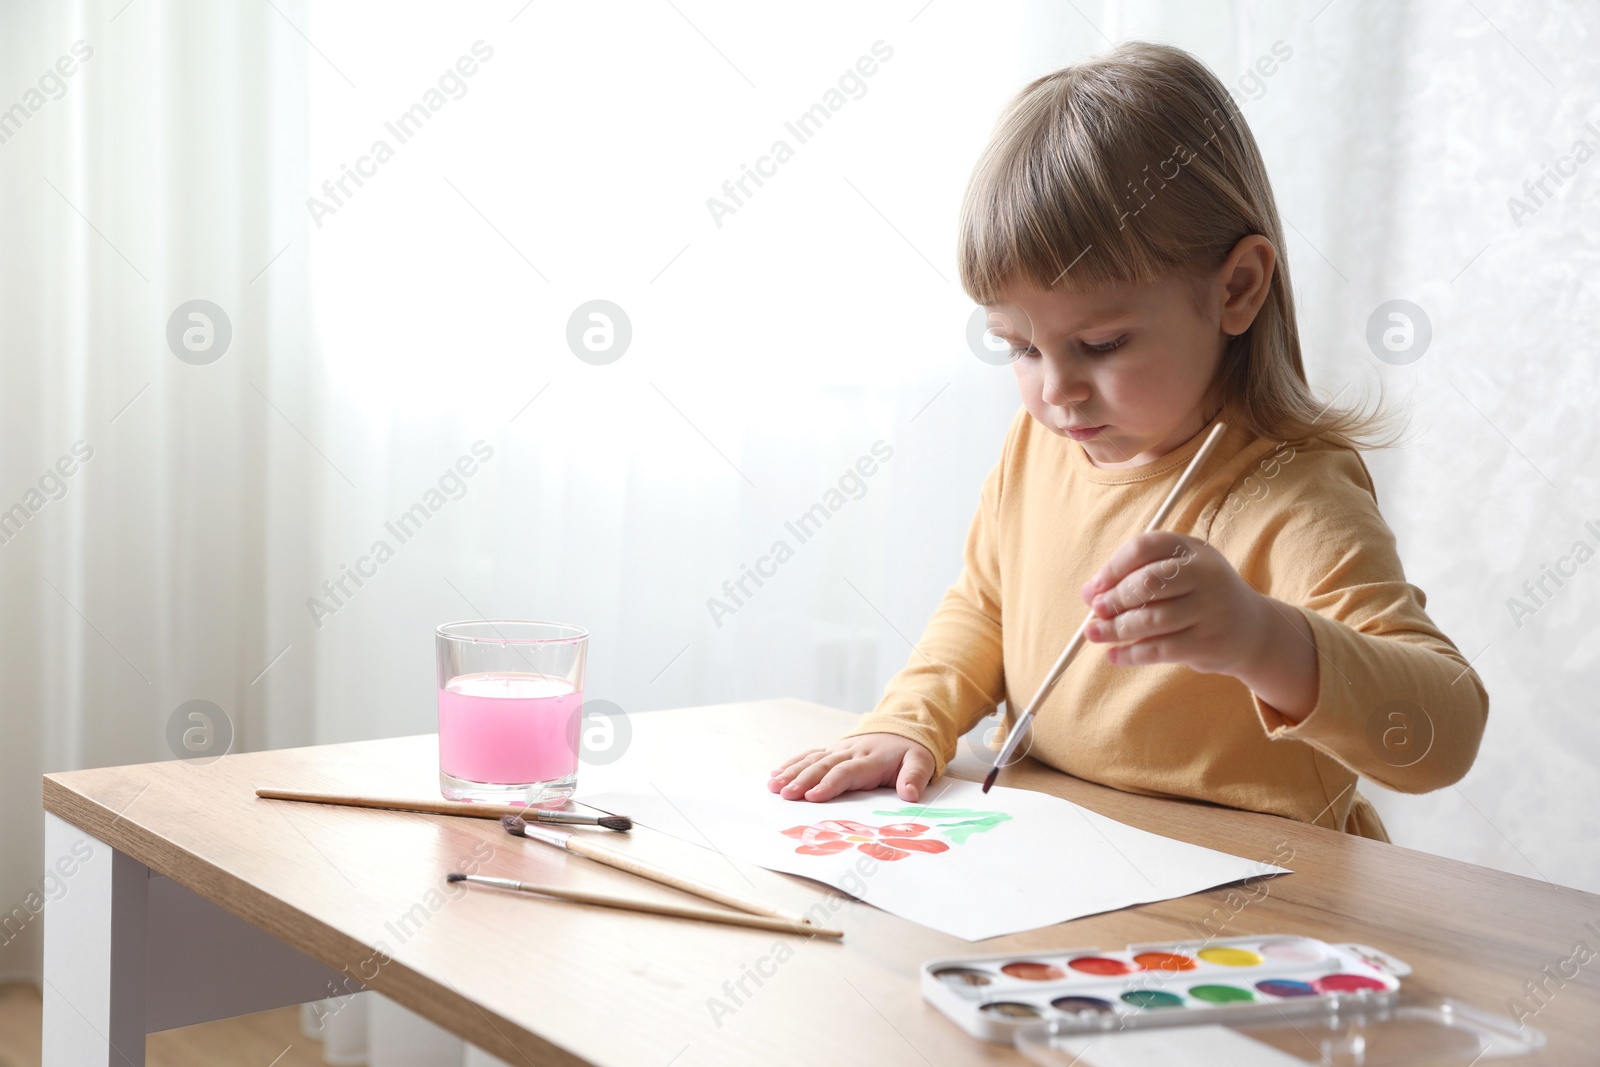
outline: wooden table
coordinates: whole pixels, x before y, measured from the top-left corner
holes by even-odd
[[[257,800],[256,786],[437,797],[434,735],[229,756],[203,766],[172,762],[46,775],[47,861],[72,867],[46,914],[45,1067],[142,1064],[145,1032],[367,988],[376,990],[510,1063],[695,1067],[703,1064],[1021,1064],[1019,1052],[974,1041],[921,999],[917,968],[931,956],[1283,932],[1376,945],[1412,963],[1407,991],[1448,995],[1500,1015],[1541,982],[1546,1006],[1530,1021],[1550,1038],[1540,1063],[1583,1063],[1600,1047],[1600,958],[1566,978],[1559,971],[1580,941],[1600,951],[1600,897],[1270,816],[1119,793],[1025,761],[1003,774],[1001,784],[1047,791],[1147,830],[1261,860],[1289,854],[1294,873],[1255,884],[1250,899],[1226,888],[977,943],[962,942],[855,901],[813,881],[766,871],[642,828],[609,841],[709,881],[804,911],[818,901],[845,899],[834,921],[848,933],[843,944],[446,886],[443,874],[475,862],[480,873],[699,902],[571,855],[506,836],[495,822]],[[786,755],[837,736],[854,720],[851,714],[795,700],[772,700],[633,715],[631,746],[615,764],[580,771],[585,789],[648,782],[652,769],[749,760],[764,771]],[[984,765],[964,750],[951,773],[980,780]]]

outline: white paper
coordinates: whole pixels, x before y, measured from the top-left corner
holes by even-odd
[[[1284,868],[1144,832],[1045,793],[996,786],[986,796],[978,783],[948,778],[934,785],[924,803],[907,804],[890,788],[851,792],[824,803],[787,800],[766,789],[764,772],[709,769],[684,782],[655,779],[639,788],[577,795],[572,799],[768,869],[814,878],[893,914],[966,940],[982,940],[1134,905],[1178,897],[1249,878],[1289,872]]]

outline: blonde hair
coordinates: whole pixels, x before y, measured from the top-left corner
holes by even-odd
[[[1249,329],[1227,340],[1213,385],[1219,386],[1227,419],[1262,437],[1295,442],[1317,436],[1350,448],[1392,445],[1394,416],[1380,407],[1334,407],[1315,398],[1305,376],[1280,221],[1266,171],[1253,136],[1225,87],[1196,57],[1174,47],[1133,40],[1031,82],[1007,105],[973,173],[960,212],[958,256],[962,287],[977,304],[1001,304],[1004,292],[1019,280],[1046,290],[1060,283],[1076,291],[1114,284],[1148,284],[1176,274],[1189,280],[1191,297],[1199,309],[1207,278],[1246,235],[1262,234],[1278,251],[1268,296]]]

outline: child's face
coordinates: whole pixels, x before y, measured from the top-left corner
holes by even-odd
[[[1215,394],[1207,395],[1230,333],[1243,332],[1262,300],[1271,270],[1270,251],[1262,273],[1239,292],[1234,256],[1205,292],[1204,311],[1196,309],[1190,281],[1177,275],[1146,286],[1119,285],[1082,292],[1014,286],[1001,303],[987,306],[992,332],[1008,341],[1017,355],[1013,364],[1023,403],[1034,419],[1055,433],[1080,442],[1096,467],[1134,467],[1160,458],[1197,434],[1221,406]],[[1247,316],[1233,304],[1248,303]],[[1249,291],[1260,286],[1259,298]]]

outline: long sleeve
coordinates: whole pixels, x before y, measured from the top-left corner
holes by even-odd
[[[948,589],[904,668],[891,678],[878,705],[844,736],[878,732],[892,733],[920,742],[935,755],[937,778],[954,756],[957,739],[1003,700],[1005,691],[1001,635],[1000,568],[998,544],[999,506],[1005,459],[986,478],[964,548],[963,568],[957,582]]]
[[[1253,703],[1269,738],[1300,740],[1375,782],[1401,792],[1420,793],[1444,787],[1462,778],[1475,760],[1488,714],[1488,694],[1474,670],[1425,613],[1425,594],[1405,580],[1392,533],[1379,513],[1368,470],[1355,452],[1344,452],[1329,476],[1284,487],[1293,495],[1305,494],[1306,500],[1286,499],[1262,509],[1265,527],[1253,531],[1247,518],[1242,533],[1256,541],[1248,568],[1257,587],[1301,610],[1313,630],[1319,676],[1317,705],[1299,724],[1292,724],[1257,697]]]
[[[1483,685],[1456,648],[1426,615],[1422,590],[1408,583],[1360,454],[1319,438],[1289,447],[1233,426],[1166,520],[1165,528],[1209,541],[1253,588],[1306,617],[1317,653],[1318,691],[1314,709],[1293,725],[1235,678],[1170,663],[1124,668],[1090,648],[1065,673],[1033,723],[1029,756],[1066,773],[1131,792],[1194,799],[1334,826],[1383,839],[1382,823],[1356,788],[1358,774],[1399,791],[1422,792],[1447,786],[1467,773],[1481,742],[1489,705]],[[1103,562],[1143,528],[1204,441],[1201,434],[1156,460],[1133,467],[1098,468],[1079,445],[1040,426],[1022,409],[1009,430],[999,464],[985,482],[965,546],[963,570],[938,607],[906,667],[890,680],[878,705],[845,736],[886,731],[927,745],[942,775],[961,736],[991,707],[1030,699],[1087,612],[1077,592]]]

